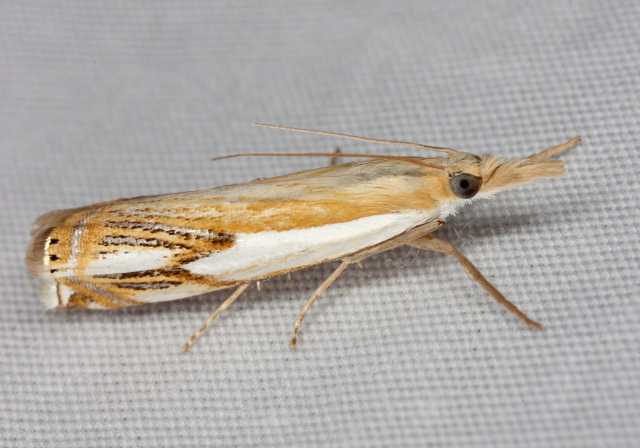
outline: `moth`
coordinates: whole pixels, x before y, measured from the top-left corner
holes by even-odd
[[[42,280],[43,300],[47,308],[110,309],[179,299],[225,288],[236,288],[182,348],[186,351],[209,323],[242,294],[250,284],[318,264],[339,260],[339,266],[315,291],[296,320],[289,345],[295,349],[300,324],[313,303],[349,265],[381,252],[405,245],[453,256],[472,279],[478,283],[497,301],[530,326],[541,328],[501,294],[460,251],[448,242],[430,235],[461,207],[479,198],[488,198],[503,190],[541,178],[565,175],[564,162],[549,158],[574,146],[580,137],[538,153],[510,161],[488,154],[481,156],[456,150],[413,143],[364,138],[350,135],[270,125],[259,126],[312,133],[369,142],[434,150],[445,154],[439,157],[339,154],[339,158],[360,157],[368,160],[328,166],[272,178],[198,191],[121,199],[82,207],[45,213],[35,221],[26,257],[27,271]],[[244,156],[334,156],[338,154],[313,153],[309,154],[238,154],[221,158]]]

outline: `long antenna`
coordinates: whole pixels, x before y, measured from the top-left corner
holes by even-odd
[[[433,150],[447,153],[449,155],[454,155],[459,152],[450,148],[439,147],[426,145],[415,143],[399,141],[378,139],[361,137],[347,134],[336,133],[324,131],[304,129],[291,127],[257,123],[252,123],[256,126],[291,131],[306,133],[329,136],[354,140],[372,143],[412,147]]]
[[[261,156],[284,157],[309,156],[314,157],[323,157],[368,158],[392,160],[397,160],[435,169],[445,170],[445,167],[425,163],[416,158],[400,156],[377,155],[373,154],[355,154],[333,153],[252,153],[241,153],[212,158],[213,161],[238,157],[251,156]]]

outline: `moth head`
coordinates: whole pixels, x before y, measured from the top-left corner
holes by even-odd
[[[562,176],[567,172],[564,163],[559,160],[534,160],[527,157],[513,160],[505,161],[502,158],[486,154],[476,161],[457,165],[455,170],[449,172],[449,187],[453,195],[460,199],[470,199],[476,197],[489,197],[505,189],[529,183],[541,178]]]
[[[563,161],[548,158],[571,147],[579,141],[579,136],[563,144],[529,156],[513,160],[506,161],[502,158],[487,154],[480,157],[472,154],[460,152],[449,155],[447,166],[449,181],[449,188],[452,196],[458,199],[466,200],[476,197],[489,197],[501,191],[512,187],[529,183],[541,178],[561,176],[567,173]]]

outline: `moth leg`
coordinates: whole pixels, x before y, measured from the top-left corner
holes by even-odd
[[[305,305],[294,326],[290,343],[291,348],[296,348],[297,337],[299,328],[306,314],[315,301],[337,278],[346,267],[351,263],[357,263],[361,265],[361,260],[378,253],[386,251],[409,243],[418,237],[434,231],[443,225],[444,221],[436,221],[424,224],[394,238],[379,244],[346,256],[342,258],[342,262],[332,275],[327,278],[314,293]]]
[[[436,230],[444,225],[444,221],[434,221],[422,225],[408,231],[393,238],[373,246],[361,250],[352,254],[343,257],[342,261],[348,261],[352,263],[358,263],[362,269],[361,261],[373,255],[390,250],[408,244],[422,236],[432,232]]]
[[[235,290],[232,295],[221,304],[201,326],[189,339],[186,343],[181,349],[183,353],[187,353],[186,352],[197,338],[201,335],[209,324],[223,311],[229,306],[246,290],[250,283],[242,285]]]
[[[517,316],[528,325],[541,329],[542,325],[532,320],[528,317],[502,295],[481,273],[473,264],[470,260],[463,255],[460,251],[451,244],[441,239],[429,236],[422,236],[405,244],[421,249],[439,252],[455,257],[470,278],[480,284],[495,300]]]
[[[295,348],[297,342],[298,332],[305,315],[316,300],[338,277],[350,263],[349,261],[342,261],[338,267],[317,289],[305,305],[298,317],[294,325],[290,342],[290,348]]]
[[[338,154],[342,153],[339,147],[336,147],[334,153],[337,156],[331,157],[330,162],[330,166],[333,166],[338,164],[338,160],[339,158]]]

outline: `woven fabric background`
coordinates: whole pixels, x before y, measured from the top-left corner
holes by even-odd
[[[25,1],[0,3],[0,188],[0,445],[9,447],[350,446],[632,447],[640,445],[640,282],[639,278],[640,4],[636,1],[490,1],[482,2],[248,1]],[[298,350],[287,348],[293,321],[312,291],[336,265],[324,265],[265,282],[261,293],[253,287],[217,320],[186,356],[179,352],[182,344],[229,292],[225,291],[163,304],[103,312],[42,310],[37,281],[24,274],[23,259],[31,222],[41,213],[123,197],[201,189],[322,166],[328,160],[307,158],[210,160],[213,156],[247,151],[301,152],[342,150],[391,154],[415,154],[410,150],[251,127],[254,121],[413,141],[508,157],[524,156],[581,134],[584,142],[563,156],[569,176],[516,189],[466,208],[436,234],[456,244],[506,296],[546,327],[542,332],[529,329],[468,279],[453,259],[404,247],[366,260],[364,271],[351,267],[313,307],[303,325]]]

